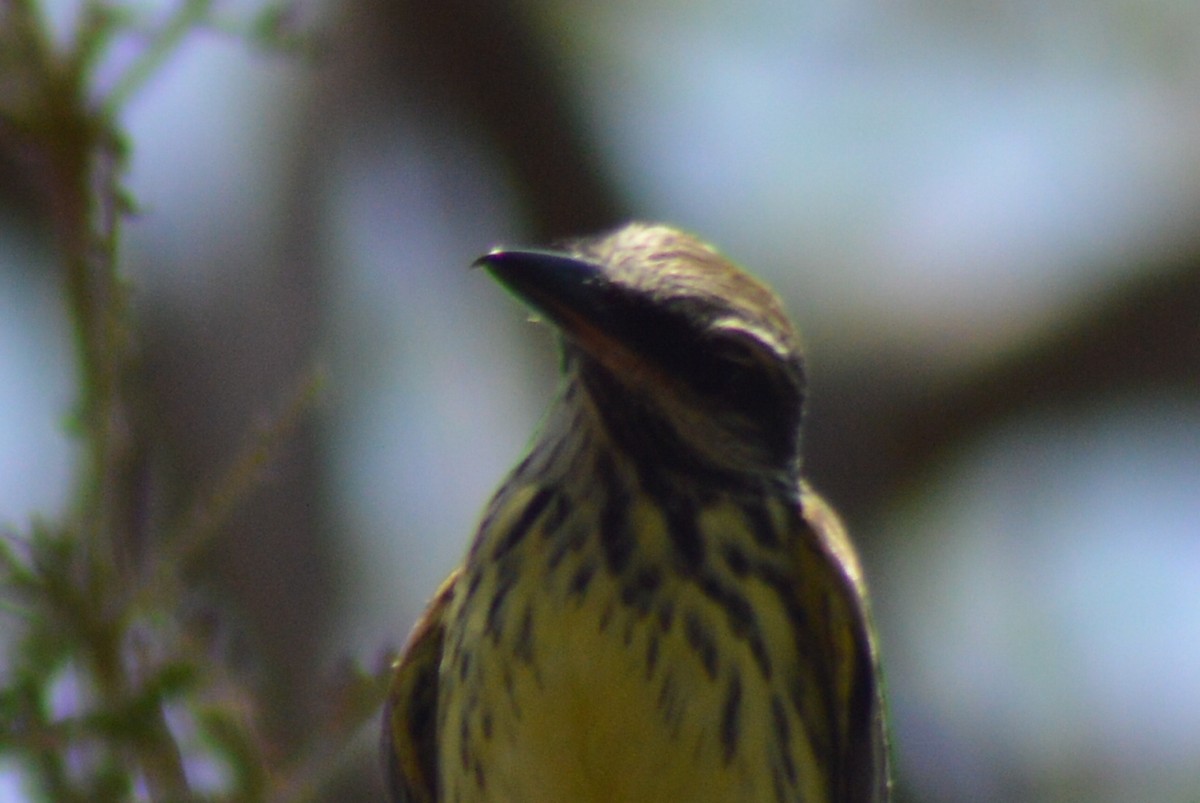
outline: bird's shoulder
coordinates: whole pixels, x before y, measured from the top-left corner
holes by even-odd
[[[439,675],[444,637],[446,612],[455,595],[461,570],[456,570],[445,580],[416,624],[392,670],[383,720],[383,754],[385,762],[385,778],[392,800],[398,803],[435,803],[438,797],[436,729]]]
[[[866,598],[866,588],[860,560],[856,550],[839,515],[827,501],[812,489],[808,482],[801,480],[799,487],[799,506],[801,515],[820,548],[834,559],[833,563],[840,567],[850,588],[858,598]]]
[[[873,623],[869,595],[857,552],[837,512],[805,482],[801,482],[799,499],[802,517],[815,543],[833,569],[835,596],[843,604],[825,608],[834,621],[829,624],[833,652],[838,665],[836,694],[843,720],[839,728],[843,739],[840,777],[843,785],[837,793],[840,800],[884,801],[890,798],[889,746],[884,717],[885,706],[879,662],[877,637]],[[841,616],[833,613],[840,608]]]

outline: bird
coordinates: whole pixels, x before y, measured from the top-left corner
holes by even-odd
[[[878,649],[861,562],[836,512],[802,479],[800,449],[805,377],[799,337],[775,293],[703,240],[669,225],[633,222],[606,233],[561,243],[552,250],[496,249],[475,262],[558,333],[562,383],[531,446],[487,505],[464,560],[436,592],[392,667],[383,719],[383,769],[392,799],[401,803],[711,801],[888,801],[890,794],[889,748]]]

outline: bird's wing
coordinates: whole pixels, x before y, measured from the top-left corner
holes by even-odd
[[[445,581],[414,628],[400,657],[394,665],[383,717],[382,752],[386,781],[394,803],[434,803],[438,800],[437,719],[438,688],[444,631],[443,616],[453,596],[460,571],[455,571]]]
[[[833,578],[833,591],[844,600],[845,605],[824,606],[827,612],[840,610],[841,614],[831,614],[828,622],[830,646],[836,661],[835,709],[840,719],[839,727],[837,800],[876,803],[890,799],[889,753],[877,640],[870,610],[868,595],[858,556],[838,515],[822,498],[802,482],[801,487],[801,506],[804,519],[816,536],[821,549],[840,569]]]

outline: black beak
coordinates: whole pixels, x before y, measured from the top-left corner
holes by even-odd
[[[550,320],[569,337],[593,354],[602,353],[606,346],[622,345],[632,347],[630,325],[638,318],[636,297],[628,289],[617,286],[607,277],[602,266],[564,253],[538,250],[496,250],[476,260],[472,267],[484,267],[506,288],[527,305]]]

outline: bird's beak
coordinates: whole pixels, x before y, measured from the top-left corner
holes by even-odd
[[[629,292],[610,281],[601,266],[560,252],[537,250],[496,250],[476,260],[473,266],[486,268],[497,280],[522,301],[557,325],[561,331],[585,350],[605,363],[632,359],[639,362],[639,329],[634,300]]]

